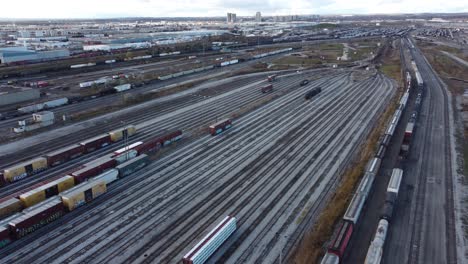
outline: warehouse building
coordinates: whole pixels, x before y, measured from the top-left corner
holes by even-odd
[[[26,61],[31,61],[50,60],[68,57],[70,56],[69,50],[40,51],[29,50],[24,47],[10,47],[6,48],[0,48],[0,63],[8,63]]]

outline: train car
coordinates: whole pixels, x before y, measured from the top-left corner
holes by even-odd
[[[77,208],[81,206],[90,202],[106,192],[107,190],[106,182],[103,180],[89,180],[91,181],[84,182],[78,185],[73,188],[61,193],[60,196],[64,206],[68,211],[72,211]]]
[[[264,93],[272,92],[273,90],[273,85],[269,84],[271,85],[264,86],[261,88],[261,92]]]
[[[77,145],[73,145],[65,147],[49,153],[45,155],[49,167],[55,166],[57,165],[73,159],[80,156],[84,154],[84,146],[80,144],[75,144]]]
[[[343,257],[346,249],[349,243],[351,236],[353,232],[353,223],[346,221],[341,221],[337,230],[338,231],[333,234],[331,242],[328,247],[328,253],[334,254],[340,258],[341,260]]]
[[[406,127],[405,130],[404,137],[404,141],[408,141],[408,143],[411,139],[413,134],[414,128],[414,124],[413,122],[409,122]]]
[[[143,154],[135,158],[129,160],[117,166],[116,168],[119,172],[119,178],[122,178],[131,174],[141,169],[151,162],[146,154]]]
[[[74,179],[75,181],[75,185],[81,183],[87,179],[98,175],[109,169],[113,168],[117,165],[117,161],[111,157],[107,156],[105,156],[85,164],[82,166],[77,170],[71,173],[71,175]]]
[[[199,242],[183,257],[182,262],[184,264],[200,264],[206,262],[211,255],[236,231],[237,227],[237,219],[231,216],[227,216],[211,231]]]
[[[65,212],[63,204],[59,197],[55,197],[27,209],[26,209],[15,218],[9,222],[9,226],[12,237],[16,239],[19,239],[56,220],[63,216]]]
[[[23,207],[27,208],[39,203],[62,192],[71,188],[75,185],[73,177],[67,175],[63,177],[58,179],[36,188],[20,195],[19,197],[21,201]]]
[[[386,150],[386,147],[385,146],[381,144],[381,146],[380,144],[377,152],[376,155],[377,158],[382,159],[384,158]]]
[[[109,132],[109,135],[112,142],[116,142],[121,140],[124,139],[125,136],[129,137],[135,134],[136,132],[136,127],[133,125],[129,125],[128,127],[122,128]]]
[[[416,79],[416,83],[419,89],[425,88],[424,87],[424,82],[422,76],[421,76],[419,71],[416,71],[415,73]]]
[[[97,176],[92,179],[97,180],[101,180],[105,182],[107,186],[113,182],[117,180],[118,180],[119,172],[117,169],[110,169]]]
[[[372,187],[375,177],[376,174],[370,172],[366,172],[360,182],[356,191],[366,196],[368,196],[372,188]]]
[[[112,157],[116,160],[117,164],[121,164],[125,162],[138,156],[138,151],[134,149],[130,149],[116,156],[114,156]]]
[[[318,88],[315,88],[309,91],[305,94],[305,99],[308,100],[310,99],[321,92],[321,87],[316,87]]]
[[[84,153],[89,153],[95,150],[99,149],[112,143],[110,136],[108,134],[104,134],[86,140],[81,142],[80,145],[82,145],[84,148]]]
[[[386,147],[388,147],[389,144],[391,139],[391,135],[387,134],[384,134],[383,138],[382,139],[381,144],[385,146]]]
[[[322,257],[321,264],[338,264],[340,263],[340,259],[339,258],[336,254],[330,253],[327,252],[323,258]]]
[[[387,197],[381,210],[380,217],[382,219],[386,219],[384,220],[390,221],[393,215],[394,203],[387,201],[388,197]]]
[[[388,221],[382,218],[379,222],[375,235],[368,250],[364,264],[380,264],[382,258],[384,245],[388,229]]]
[[[48,168],[47,159],[43,157],[39,157],[31,160],[26,161],[11,167],[6,168],[3,172],[3,175],[6,182],[12,182],[17,181],[31,175],[35,174]]]
[[[381,163],[381,159],[374,157],[367,163],[366,167],[366,171],[369,172],[373,173],[373,174],[377,175],[378,172],[380,168]]]
[[[269,75],[267,78],[268,82],[272,82],[275,81],[278,75],[276,74],[272,74],[274,75]]]
[[[391,177],[388,185],[387,192],[390,193],[394,193],[397,198],[399,191],[403,175],[403,170],[396,168],[394,169],[393,169]]]
[[[172,143],[181,139],[182,137],[182,132],[181,130],[177,130],[161,137],[160,140],[160,144],[161,142],[162,146],[166,146]]]
[[[400,104],[404,107],[402,108],[406,107],[407,102],[409,97],[409,93],[407,92],[406,91],[400,100]]]
[[[406,74],[406,85],[409,90],[411,88],[411,84],[412,78],[410,72],[407,71]]]
[[[0,221],[0,248],[4,247],[5,246],[13,241],[13,237],[11,235],[9,224],[10,221],[17,218],[19,214],[15,214],[15,215],[10,216],[1,220]]]
[[[219,121],[216,123],[208,127],[211,135],[214,136],[228,129],[232,126],[232,121],[229,119],[226,119]]]
[[[21,201],[15,197],[13,197],[11,198],[1,202],[0,205],[0,218],[8,217],[9,216],[15,213],[20,212],[23,208]]]
[[[123,148],[117,150],[113,152],[113,153],[112,157],[116,157],[119,156],[128,151],[131,150],[135,149],[142,144],[144,143],[140,141],[133,143]]]
[[[308,84],[309,82],[309,80],[305,79],[306,80],[303,80],[300,82],[300,86],[304,86]]]
[[[343,219],[348,221],[354,224],[356,224],[359,219],[361,213],[367,198],[366,195],[359,193],[355,193],[343,217]]]
[[[394,130],[395,132],[396,125],[392,123],[392,124],[389,125],[385,133],[386,134],[392,136],[393,136]]]

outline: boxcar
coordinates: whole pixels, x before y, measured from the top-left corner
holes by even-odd
[[[129,150],[135,149],[142,144],[144,143],[140,141],[133,143],[127,146],[117,150],[113,152],[113,157],[119,156],[125,152]]]
[[[136,132],[136,127],[133,125],[131,125],[124,128],[122,128],[109,132],[109,135],[112,142],[116,142],[121,140],[124,138],[125,134],[129,137],[135,134]]]
[[[89,153],[93,151],[101,148],[111,143],[113,143],[112,142],[109,135],[108,134],[104,134],[86,140],[80,143],[84,148],[84,150],[83,148],[84,153]]]
[[[354,224],[356,224],[359,218],[361,212],[364,206],[366,200],[366,196],[365,195],[360,193],[356,193],[353,197],[343,217],[343,219],[348,221]]]
[[[117,166],[116,168],[119,172],[119,177],[121,178],[129,175],[139,170],[147,165],[150,161],[147,155],[143,154],[133,159],[131,159]]]
[[[321,264],[339,264],[339,258],[336,254],[330,253],[327,252],[323,258],[321,262]]]
[[[111,169],[93,178],[93,180],[101,180],[103,181],[108,185],[113,182],[117,180],[118,180],[119,172],[117,169]]]
[[[74,186],[74,178],[68,175],[58,179],[36,188],[25,193],[20,195],[19,197],[24,207],[29,207],[34,205],[56,195],[59,193],[71,188]]]
[[[211,231],[199,242],[183,257],[182,262],[185,264],[197,264],[204,263],[235,231],[237,227],[237,221],[235,217],[227,216]]]
[[[229,119],[224,119],[210,126],[209,127],[210,132],[213,136],[218,134],[222,132],[227,129],[229,129],[232,125],[232,121]]]
[[[35,159],[23,162],[14,166],[5,169],[3,173],[5,181],[9,182],[13,182],[34,174],[46,169],[47,169],[47,162],[46,158],[40,157]]]
[[[54,166],[75,158],[83,154],[84,152],[84,146],[80,144],[76,144],[76,145],[69,146],[52,152],[45,155],[49,167]]]
[[[273,85],[269,84],[271,85],[264,86],[261,88],[261,92],[263,93],[267,93],[273,91]]]
[[[0,218],[3,218],[11,215],[15,213],[20,212],[23,208],[22,204],[20,200],[14,197],[9,199],[8,199],[0,203]]]
[[[85,164],[77,170],[71,173],[71,176],[73,176],[75,180],[75,185],[76,185],[91,177],[97,176],[103,172],[108,169],[114,168],[117,164],[116,160],[108,156],[103,157],[96,160]]]
[[[63,204],[68,211],[72,211],[78,207],[90,202],[107,191],[106,184],[105,180],[91,180],[80,184],[71,189],[68,190],[60,194]]]
[[[328,252],[336,255],[341,259],[342,259],[349,242],[350,239],[353,232],[353,224],[347,221],[342,221],[339,226],[338,230],[337,231],[333,236],[331,242],[328,247]]]
[[[56,220],[62,216],[65,212],[64,207],[60,198],[56,197],[57,198],[52,198],[37,205],[25,210],[9,223],[10,231],[13,237],[14,238],[18,239],[27,235],[28,234],[33,232],[45,225]]]

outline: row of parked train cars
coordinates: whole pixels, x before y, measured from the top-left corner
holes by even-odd
[[[78,166],[69,173],[46,180],[27,189],[3,198],[0,201],[0,228],[0,247],[4,246],[13,240],[18,239],[59,218],[66,213],[72,211],[78,207],[91,201],[107,191],[107,186],[118,179],[125,177],[147,165],[150,161],[147,155],[182,138],[182,131],[178,130],[148,140],[144,142],[139,141],[89,162]],[[68,147],[34,160],[17,165],[12,169],[5,170],[4,175],[7,180],[23,178],[28,173],[34,173],[92,151],[114,142],[121,141],[124,137],[133,135],[136,131],[135,126],[130,126],[87,140],[79,144]]]
[[[407,86],[408,88],[400,99],[398,107],[395,111],[382,137],[376,154],[368,163],[365,170],[364,175],[359,184],[345,213],[334,232],[332,238],[327,245],[327,251],[321,263],[324,264],[337,264],[342,262],[354,230],[359,223],[359,218],[369,196],[371,192],[374,180],[379,171],[382,159],[385,155],[386,150],[393,136],[402,114],[406,107],[409,98],[410,92],[412,86],[411,81],[411,75],[407,72]],[[393,211],[394,200],[386,202],[385,210],[381,216],[382,222],[377,231],[378,237],[376,234],[375,242],[371,246],[369,258],[365,263],[380,263],[380,259],[376,260],[375,256],[382,256],[383,244],[377,242],[381,237],[382,228],[386,230],[388,224],[383,223],[391,218],[390,209]],[[418,94],[422,94],[423,89],[423,85],[418,83]]]

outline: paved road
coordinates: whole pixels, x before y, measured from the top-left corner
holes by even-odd
[[[456,254],[452,182],[452,163],[450,123],[450,107],[444,86],[440,82],[432,69],[424,58],[423,54],[418,50],[412,50],[412,55],[418,67],[425,82],[425,92],[420,117],[417,124],[409,157],[402,165],[404,172],[402,190],[394,218],[390,226],[388,237],[384,251],[384,263],[457,263]]]

